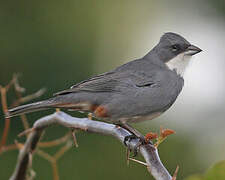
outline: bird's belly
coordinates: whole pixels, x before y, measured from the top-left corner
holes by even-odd
[[[148,120],[151,120],[161,115],[163,112],[156,112],[154,113],[153,113],[149,115],[140,116],[126,117],[121,118],[117,119],[110,120],[112,121],[110,122],[115,122],[128,123],[126,122],[130,123],[134,123]]]

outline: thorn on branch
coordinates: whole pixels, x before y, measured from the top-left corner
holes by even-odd
[[[71,130],[74,144],[76,148],[78,148],[78,144],[76,136],[75,132],[76,134],[76,130],[74,129]]]
[[[148,164],[146,163],[133,158],[129,158],[129,160],[133,161],[140,164],[145,166],[148,167]]]
[[[60,112],[60,108],[56,108],[56,112]]]
[[[92,113],[88,113],[88,119],[91,120],[92,120],[93,116],[93,114]]]

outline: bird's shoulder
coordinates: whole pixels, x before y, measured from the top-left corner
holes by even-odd
[[[170,70],[163,62],[157,60],[155,61],[150,60],[152,59],[147,59],[141,58],[143,59],[138,59],[127,63],[117,68],[116,69],[117,72],[127,72],[128,75],[129,73],[129,79],[130,79],[136,84],[140,84],[140,86],[145,86],[147,82],[148,83],[162,84],[175,83],[179,84],[182,88],[184,82],[183,78],[174,71]]]

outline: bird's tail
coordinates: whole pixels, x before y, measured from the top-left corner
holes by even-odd
[[[6,119],[7,118],[20,115],[22,114],[38,111],[48,109],[54,106],[55,103],[51,102],[53,101],[47,100],[43,100],[45,101],[41,101],[29,104],[23,105],[13,108],[9,110],[8,111],[5,115]]]
[[[69,94],[59,95],[49,99],[33,103],[19,106],[11,109],[9,110],[8,111],[5,116],[7,118],[24,114],[37,111],[44,110],[52,108],[64,108],[73,110],[78,111],[82,111],[86,112],[89,111],[93,111],[93,107],[92,104],[86,95],[82,96],[80,94],[76,94],[72,93],[74,94]]]

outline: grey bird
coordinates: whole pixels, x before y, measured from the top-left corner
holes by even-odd
[[[183,74],[192,56],[202,51],[201,49],[191,44],[181,36],[172,32],[168,32],[161,37],[159,43],[147,54],[143,57],[129,62],[118,67],[111,71],[95,76],[76,84],[69,89],[56,93],[52,98],[38,102],[17,107],[9,110],[6,116],[11,117],[30,112],[53,108],[64,108],[77,111],[90,112],[96,117],[115,124],[119,124],[123,125],[133,132],[128,123],[133,122],[138,122],[144,120],[150,120],[158,116],[167,110],[175,101],[182,89],[184,83]]]

